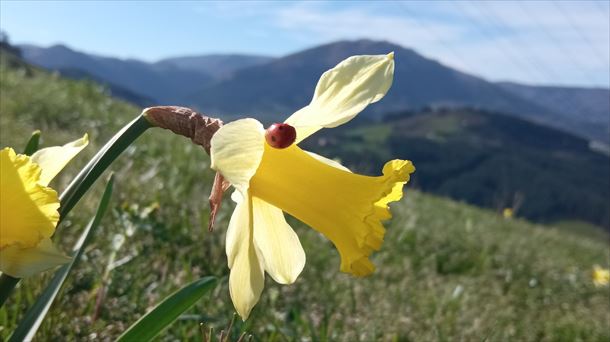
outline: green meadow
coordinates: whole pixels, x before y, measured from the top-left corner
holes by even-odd
[[[339,273],[339,257],[331,243],[303,224],[289,217],[307,253],[307,265],[295,285],[280,286],[267,277],[266,287],[248,322],[235,321],[229,336],[235,341],[244,331],[256,341],[456,341],[610,341],[610,295],[608,287],[595,287],[590,279],[593,265],[609,266],[608,235],[601,230],[568,222],[555,226],[535,224],[519,218],[506,220],[492,211],[420,192],[407,185],[404,199],[392,207],[394,217],[388,222],[384,247],[372,257],[378,269],[371,277],[360,279]],[[159,336],[158,341],[203,341],[203,330],[213,327],[217,332],[226,328],[235,313],[230,301],[224,239],[233,204],[226,198],[214,232],[207,232],[208,200],[213,175],[205,151],[188,140],[160,129],[151,129],[123,154],[111,167],[117,178],[110,208],[80,263],[72,273],[35,337],[38,341],[113,340],[163,298],[193,280],[210,275],[219,278],[219,285]],[[61,191],[86,162],[120,127],[139,114],[141,109],[109,97],[105,88],[92,82],[70,80],[33,68],[8,55],[2,54],[0,100],[0,144],[22,150],[32,130],[42,130],[41,147],[62,144],[89,133],[91,144],[51,186]],[[52,276],[50,271],[22,281],[0,312],[0,340],[5,340]],[[55,241],[67,253],[96,209],[105,182],[103,176],[58,228]]]

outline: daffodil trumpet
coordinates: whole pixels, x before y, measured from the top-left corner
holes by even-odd
[[[322,128],[332,128],[348,122],[369,105],[380,100],[388,91],[392,83],[394,67],[393,53],[385,55],[367,55],[350,57],[322,75],[316,87],[311,103],[293,114],[282,124],[275,124],[267,130],[255,119],[247,118],[225,124],[212,136],[210,151],[212,169],[217,171],[236,189],[231,197],[237,204],[228,225],[226,247],[228,265],[231,270],[229,281],[230,296],[239,315],[245,320],[259,299],[264,286],[265,272],[281,285],[295,282],[305,264],[305,253],[295,232],[285,220],[283,212],[287,212],[331,240],[337,249],[341,259],[341,271],[357,276],[371,275],[375,268],[369,258],[372,252],[380,249],[386,231],[381,222],[391,217],[388,204],[401,199],[404,186],[415,169],[409,160],[393,160],[386,163],[380,176],[374,177],[355,174],[337,162],[301,149],[297,144]]]

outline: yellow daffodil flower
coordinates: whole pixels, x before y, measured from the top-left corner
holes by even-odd
[[[221,173],[236,189],[232,197],[237,204],[230,220],[226,240],[226,251],[231,272],[229,282],[231,298],[239,315],[245,320],[259,299],[263,288],[265,271],[278,283],[289,284],[295,281],[305,265],[305,254],[297,236],[284,218],[283,210],[329,238],[337,248],[341,258],[341,271],[363,277],[374,271],[374,266],[369,259],[370,254],[381,247],[385,231],[381,221],[391,217],[387,203],[401,199],[403,186],[415,169],[409,160],[394,160],[385,164],[382,176],[371,177],[354,174],[337,162],[301,149],[296,144],[322,128],[336,127],[350,120],[371,103],[379,101],[389,89],[392,83],[394,68],[393,52],[387,55],[367,55],[350,57],[322,75],[318,83],[311,103],[290,116],[285,122],[296,129],[296,142],[285,149],[273,148],[266,141],[264,128],[257,120],[249,118],[235,121],[221,127],[211,140],[211,167]]]
[[[606,286],[610,283],[610,271],[609,269],[605,269],[599,266],[600,265],[595,265],[593,268],[592,276],[592,280],[595,286],[599,287]]]
[[[11,148],[3,148],[0,153],[0,271],[14,277],[23,278],[67,262],[69,259],[57,250],[50,239],[54,232],[59,219],[58,209],[60,205],[57,192],[48,186],[49,182],[64,168],[66,164],[88,144],[88,139],[86,134],[84,137],[63,146],[57,146],[42,149],[34,153],[31,157],[17,153]]]

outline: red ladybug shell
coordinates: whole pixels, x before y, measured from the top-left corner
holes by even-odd
[[[282,123],[274,123],[266,129],[265,136],[267,143],[271,146],[275,148],[282,149],[288,147],[294,143],[296,139],[296,129],[292,126],[288,124]]]

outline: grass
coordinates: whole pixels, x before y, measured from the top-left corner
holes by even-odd
[[[521,219],[505,220],[493,212],[412,190],[408,186],[405,199],[393,206],[394,217],[389,224],[384,247],[373,257],[378,271],[370,278],[358,279],[339,273],[339,257],[330,243],[312,230],[289,217],[307,253],[307,266],[295,285],[281,286],[268,279],[261,300],[246,323],[236,319],[230,335],[236,340],[245,330],[257,340],[349,341],[482,340],[603,341],[610,339],[609,289],[593,287],[590,274],[593,264],[608,267],[608,235],[591,235],[566,228],[575,224],[568,222],[557,228],[532,224]],[[213,175],[205,152],[185,139],[161,130],[151,130],[115,163],[116,182],[111,214],[106,215],[97,234],[37,334],[39,340],[105,340],[115,338],[140,316],[178,288],[202,276],[213,275],[221,278],[221,285],[159,337],[158,341],[204,340],[200,322],[219,331],[227,326],[234,314],[228,291],[224,235],[232,206],[227,200],[219,216],[216,232],[207,233],[207,200]],[[52,186],[62,190],[76,170],[123,124],[139,113],[140,109],[107,97],[102,87],[83,81],[70,81],[22,65],[10,66],[3,57],[0,94],[0,144],[21,149],[34,129],[41,129],[43,147],[63,143],[89,132],[92,144]],[[4,340],[51,277],[51,272],[23,280],[0,313],[0,339]],[[101,191],[101,182],[84,198],[58,230],[56,242],[68,251],[94,210]],[[103,300],[96,304],[102,287],[106,292]]]

